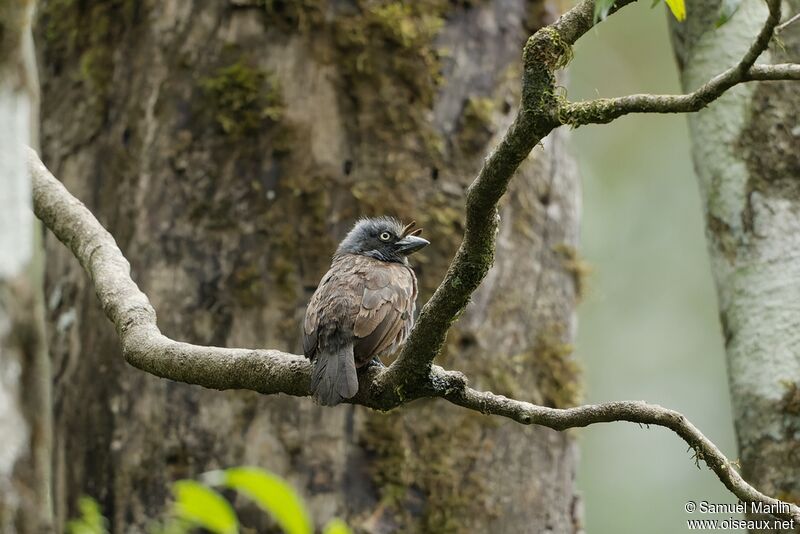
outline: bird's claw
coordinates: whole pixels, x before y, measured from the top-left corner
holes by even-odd
[[[377,356],[373,358],[366,364],[365,368],[369,368],[377,366],[379,368],[385,368],[386,366]]]

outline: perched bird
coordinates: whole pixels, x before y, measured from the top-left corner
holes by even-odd
[[[373,363],[380,364],[379,357],[394,351],[404,342],[413,325],[417,290],[416,277],[406,257],[430,243],[419,236],[422,229],[413,230],[414,222],[404,226],[398,220],[388,217],[360,219],[340,244],[333,257],[330,270],[325,274],[311,299],[305,314],[303,338],[304,353],[313,363],[311,388],[313,397],[319,404],[332,406],[354,396],[358,390],[357,369]]]

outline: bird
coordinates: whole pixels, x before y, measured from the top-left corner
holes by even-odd
[[[358,390],[357,369],[372,365],[381,365],[380,356],[391,354],[404,343],[413,325],[418,290],[416,277],[407,257],[431,243],[420,236],[422,228],[414,229],[415,221],[405,225],[393,217],[383,216],[359,219],[338,246],[332,258],[330,269],[322,278],[307,307],[303,324],[303,347],[305,356],[312,361],[311,395],[319,405],[334,406],[354,396]]]

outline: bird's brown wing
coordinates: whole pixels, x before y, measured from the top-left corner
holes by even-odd
[[[395,348],[405,339],[413,320],[413,310],[416,293],[416,282],[413,274],[408,267],[398,264],[378,262],[365,271],[365,284],[360,308],[354,324],[354,335],[356,339],[354,353],[357,366],[363,366],[373,357]]]

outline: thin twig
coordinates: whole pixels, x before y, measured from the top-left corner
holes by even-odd
[[[784,22],[778,25],[775,29],[776,33],[778,33],[784,30],[784,29],[800,19],[800,13],[798,13],[793,16]]]
[[[743,502],[757,502],[769,505],[770,510],[788,509],[788,513],[775,515],[783,519],[794,520],[800,524],[800,507],[790,503],[784,503],[760,492],[744,480],[737,471],[734,462],[729,461],[714,443],[710,440],[681,413],[660,406],[638,401],[624,401],[562,409],[544,407],[508,398],[488,392],[482,392],[466,387],[463,391],[455,392],[444,397],[455,404],[488,414],[501,415],[523,424],[535,424],[561,431],[570,428],[589,426],[593,424],[623,421],[648,425],[657,425],[671,430],[683,439],[695,453],[696,457],[707,465],[727,488]]]

